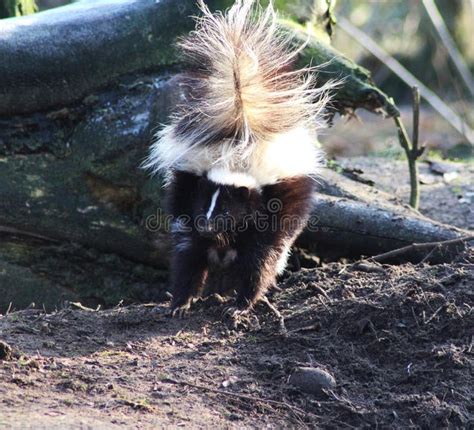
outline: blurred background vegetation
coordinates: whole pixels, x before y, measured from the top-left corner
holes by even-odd
[[[336,16],[344,16],[373,39],[384,49],[404,66],[416,77],[446,102],[472,127],[474,123],[474,108],[472,96],[461,79],[424,6],[422,1],[390,0],[385,1],[365,0],[337,0]],[[410,103],[411,89],[405,84],[381,62],[364,49],[359,43],[339,29],[334,35],[332,44],[340,51],[371,71],[374,80],[381,89],[393,97],[402,108],[402,115],[408,125],[411,120]],[[436,4],[451,36],[472,73],[474,69],[474,0],[435,0]],[[427,155],[433,156],[435,151],[450,159],[473,159],[472,146],[463,141],[438,115],[425,106],[420,123],[421,137],[427,144],[429,150]],[[343,151],[346,156],[348,149],[356,153],[366,154],[372,152],[394,154],[401,154],[398,143],[384,123],[371,117],[378,125],[376,139],[367,135],[370,131],[365,131],[358,135],[362,143],[351,149],[339,139],[334,143],[333,152]],[[346,128],[342,126],[339,135],[351,132],[351,127]]]
[[[446,49],[439,39],[421,1],[392,0],[388,1],[353,0],[338,0],[337,15],[345,16],[354,24],[378,42],[388,53],[392,55],[424,83],[443,97],[456,101],[466,101],[466,91],[460,79],[455,79],[457,74]],[[473,72],[474,69],[473,10],[474,4],[471,0],[435,0],[448,29],[461,53]],[[336,31],[333,43],[341,52],[345,53],[351,58],[370,69],[377,84],[388,93],[397,94],[398,101],[410,98],[410,91],[382,64],[376,60],[357,43],[342,31]]]
[[[371,38],[449,105],[472,128],[474,124],[474,108],[472,95],[460,77],[425,8],[422,0],[324,0],[331,5],[334,18],[344,17]],[[324,32],[318,31],[318,23],[314,22],[318,7],[322,4],[321,0],[274,0],[275,5],[285,17],[315,33],[348,57],[371,71],[375,83],[401,106],[404,119],[409,125],[411,116],[410,109],[411,89],[385,65],[364,48],[359,41],[350,36],[330,20],[329,24],[333,30],[332,41]],[[371,128],[361,127],[359,122],[336,122],[337,131],[326,138],[325,145],[330,155],[365,155],[375,153],[401,154],[397,139],[391,123],[370,114],[360,113],[362,120],[371,122]],[[470,71],[474,73],[474,0],[434,0],[447,28]],[[468,145],[442,118],[425,105],[420,125],[422,140],[426,140],[429,148],[451,158],[473,158],[472,145]],[[9,0],[0,0],[0,17],[25,14],[60,6],[71,2],[71,0],[35,0]]]

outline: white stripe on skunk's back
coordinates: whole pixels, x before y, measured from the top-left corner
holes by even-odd
[[[260,187],[276,183],[283,179],[296,176],[317,176],[320,172],[324,157],[323,151],[319,148],[315,132],[304,128],[296,128],[285,133],[279,135],[269,142],[260,142],[254,145],[251,150],[241,154],[225,142],[219,145],[189,147],[186,142],[169,136],[160,140],[152,149],[152,156],[156,159],[160,159],[159,164],[168,166],[168,169],[172,169],[191,172],[201,176],[211,171],[212,178],[216,182],[224,184],[253,187]],[[221,172],[229,172],[242,172],[230,178],[236,183],[217,180],[222,176]],[[242,183],[243,178],[248,182],[251,176],[253,184]]]
[[[222,167],[217,166],[209,170],[207,174],[207,178],[211,181],[217,184],[223,185],[227,185],[237,187],[245,187],[251,189],[255,189],[260,187],[257,181],[253,176],[248,173],[241,171],[237,171]]]
[[[275,139],[270,142],[263,142],[256,147],[250,159],[249,171],[261,186],[273,184],[287,178],[297,176],[318,176],[322,166],[324,158],[324,153],[318,146],[316,135],[308,130],[303,128],[297,128],[283,134],[278,135]]]
[[[211,199],[211,202],[208,210],[206,216],[206,217],[208,221],[211,217],[216,205],[217,199],[220,193],[220,188],[218,188],[214,193]]]

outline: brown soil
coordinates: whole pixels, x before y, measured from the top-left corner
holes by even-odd
[[[222,305],[197,303],[191,315],[183,319],[169,319],[166,305],[151,306],[141,305],[102,311],[67,309],[50,314],[34,309],[15,312],[0,318],[0,339],[13,347],[0,363],[0,428],[43,428],[47,429],[193,427],[239,428],[243,427],[354,428],[474,428],[473,349],[474,321],[474,252],[468,252],[451,265],[357,266],[334,263],[290,275],[280,283],[281,290],[271,294],[271,301],[286,318],[287,337],[280,333],[275,315],[260,304],[251,328],[231,330],[221,317]],[[315,366],[326,370],[336,378],[337,387],[318,396],[303,393],[288,385],[288,377],[297,366]]]

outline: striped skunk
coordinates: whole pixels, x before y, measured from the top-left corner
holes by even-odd
[[[320,114],[327,104],[327,88],[315,89],[313,74],[291,68],[299,51],[292,48],[288,37],[278,31],[273,6],[260,9],[254,0],[238,0],[225,14],[212,14],[203,2],[199,2],[203,15],[197,19],[197,28],[179,43],[188,67],[180,78],[180,85],[183,90],[183,103],[178,106],[169,123],[158,132],[145,166],[166,175],[167,209],[173,217],[172,231],[173,243],[171,262],[172,306],[173,314],[182,314],[189,308],[193,297],[200,295],[209,273],[221,272],[221,285],[216,289],[237,292],[236,312],[248,311],[275,282],[277,275],[283,271],[291,246],[309,218],[315,177],[319,171],[323,157],[316,144],[316,131],[319,126]]]

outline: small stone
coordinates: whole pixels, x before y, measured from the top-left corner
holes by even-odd
[[[298,367],[289,378],[289,383],[303,392],[314,394],[322,394],[324,389],[334,388],[337,385],[334,377],[326,371],[319,368],[305,367]]]
[[[430,174],[420,174],[419,177],[419,182],[424,185],[432,185],[436,183],[437,181],[436,177],[434,175]]]
[[[459,175],[459,173],[457,172],[450,172],[443,174],[443,180],[446,182],[444,183],[449,183],[456,179]]]
[[[234,376],[232,376],[225,380],[221,383],[222,387],[226,388],[233,384],[235,384],[238,380],[239,379]]]

